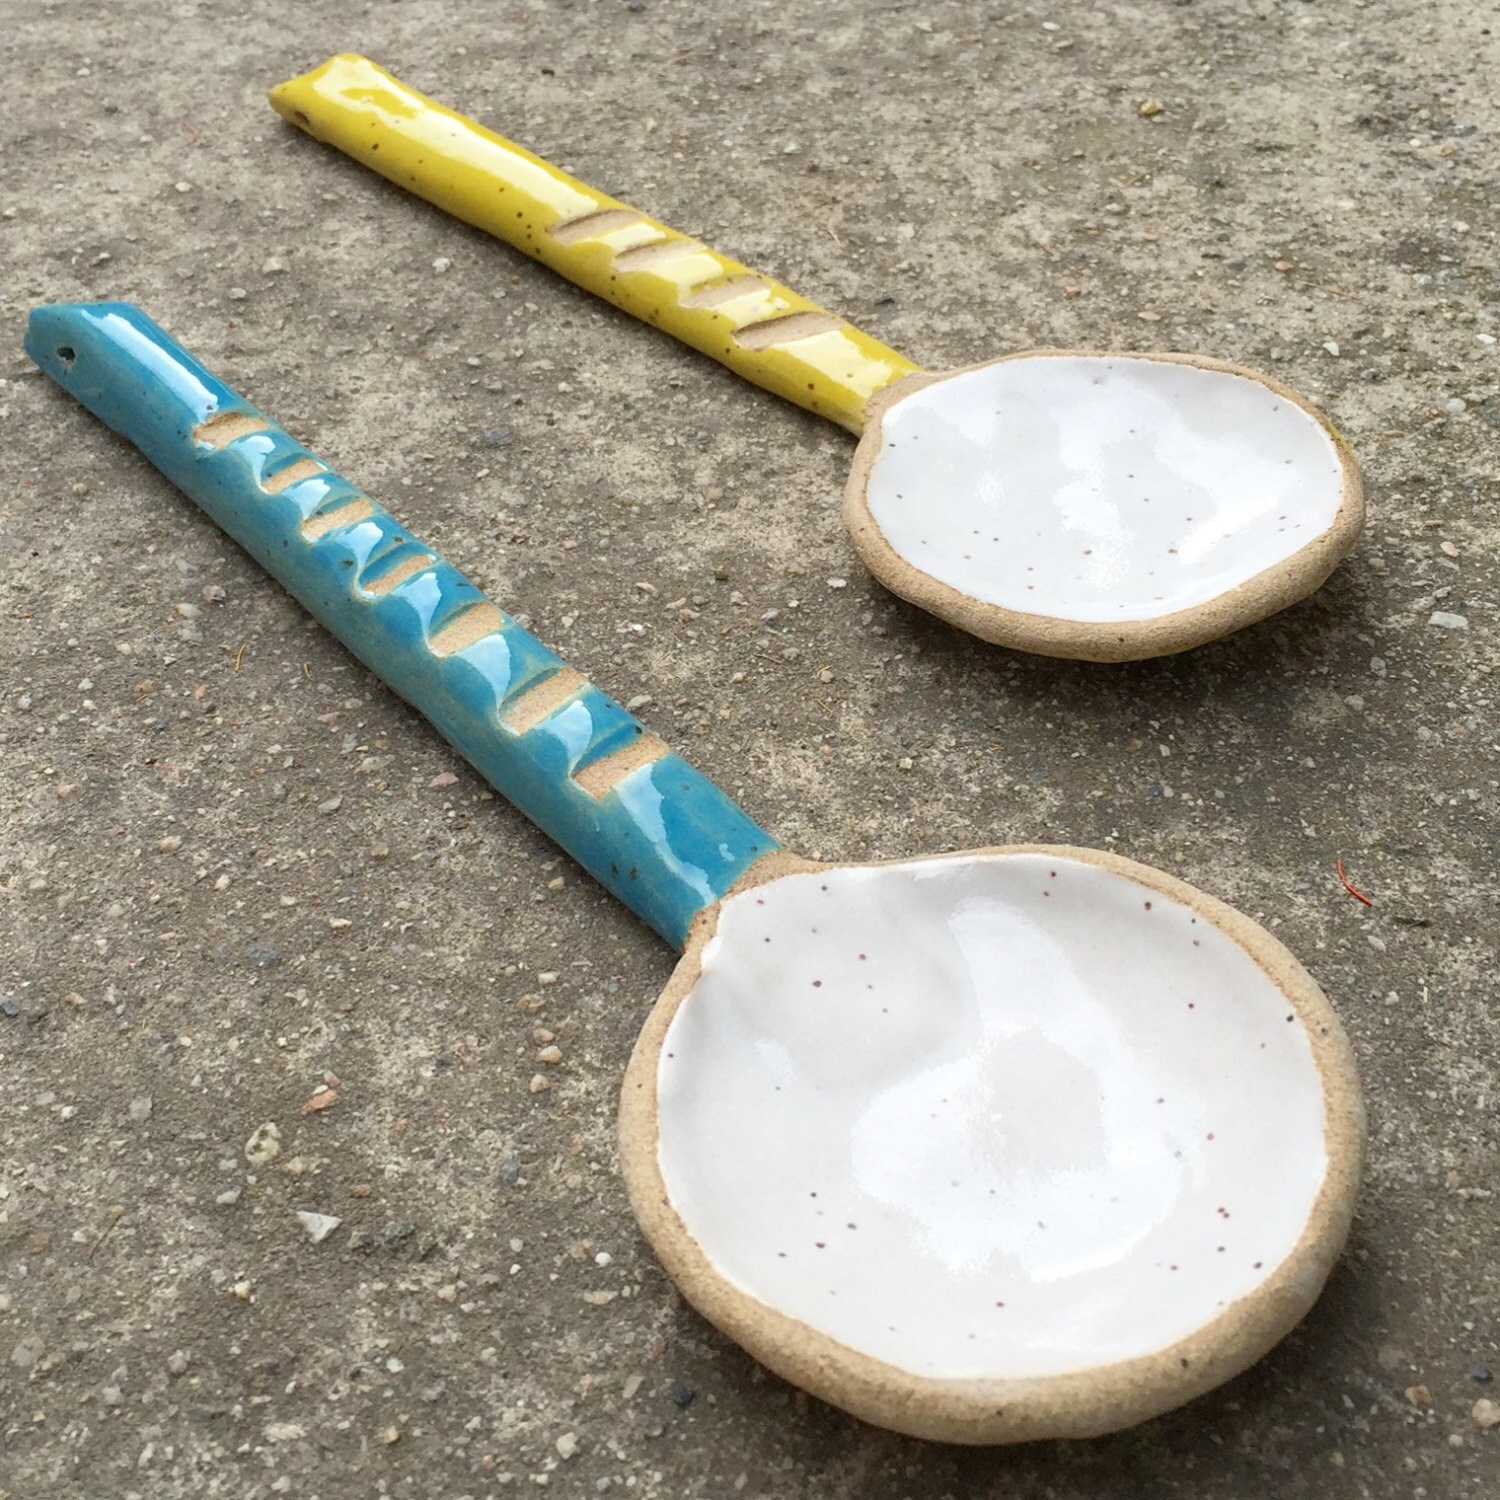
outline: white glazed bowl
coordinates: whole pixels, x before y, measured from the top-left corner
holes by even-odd
[[[846,522],[874,572],[896,592],[989,639],[1051,654],[1113,661],[1185,649],[1272,613],[1319,585],[1356,539],[1364,511],[1357,467],[1328,421],[1283,386],[1233,366],[1180,356],[1043,352],[1018,355],[955,373],[904,381],[873,409],[846,494]]]
[[[769,1365],[857,1414],[923,1435],[982,1441],[1105,1430],[1174,1405],[1244,1367],[1286,1332],[1314,1298],[1346,1232],[1358,1171],[1359,1097],[1347,1049],[1326,1001],[1283,948],[1243,917],[1157,872],[1087,850],[996,851],[875,866],[815,868],[750,887],[723,902],[713,934],[690,950],[632,1065],[625,1103],[627,1178],[648,1236],[692,1301]]]

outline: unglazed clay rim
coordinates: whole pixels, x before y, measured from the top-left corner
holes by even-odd
[[[1314,1304],[1343,1246],[1353,1217],[1363,1158],[1364,1116],[1355,1062],[1342,1026],[1318,985],[1276,939],[1246,916],[1184,882],[1120,856],[1092,849],[1047,845],[1012,845],[966,851],[966,856],[1048,855],[1091,864],[1177,900],[1207,920],[1243,949],[1285,997],[1304,1025],[1324,1095],[1327,1169],[1300,1237],[1268,1278],[1190,1334],[1153,1353],[1064,1374],[1018,1379],[933,1378],[913,1374],[854,1349],[753,1297],[719,1273],[672,1206],[658,1160],[660,1057],[669,1025],[699,978],[703,949],[716,930],[719,907],[708,908],[696,921],[682,957],[641,1033],[625,1075],[620,1112],[621,1169],[637,1220],[652,1248],[687,1300],[707,1319],[781,1377],[871,1423],[922,1438],[980,1444],[1101,1435],[1172,1410],[1242,1372],[1281,1340]],[[778,852],[758,861],[729,894],[823,865]]]
[[[866,422],[846,485],[842,510],[847,531],[870,571],[890,590],[919,607],[990,642],[1052,657],[1106,662],[1132,661],[1177,653],[1213,641],[1282,610],[1319,588],[1353,547],[1365,520],[1363,485],[1354,455],[1327,416],[1276,379],[1231,363],[1197,355],[1171,353],[1046,349],[1024,351],[953,371],[907,376],[876,394],[866,408]],[[1310,415],[1334,442],[1342,480],[1339,504],[1328,527],[1289,556],[1207,601],[1149,619],[1091,622],[1017,610],[984,601],[929,574],[895,551],[868,504],[868,480],[881,449],[883,416],[897,402],[927,385],[1020,358],[1130,359],[1183,364],[1251,379]]]

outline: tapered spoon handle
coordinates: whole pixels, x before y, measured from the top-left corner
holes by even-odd
[[[137,308],[126,303],[44,306],[30,314],[26,350],[49,376],[138,448],[370,668],[423,714],[484,777],[668,941],[681,948],[695,914],[720,898],[756,859],[779,846],[720,791],[627,713],[504,613],[426,544],[205,369]]]
[[[271,90],[271,103],[285,118],[422,198],[499,238],[594,293],[711,356],[766,389],[858,433],[863,428],[865,406],[873,394],[918,368],[900,355],[802,296],[561,172],[523,148],[411,89],[366,58],[345,53]]]

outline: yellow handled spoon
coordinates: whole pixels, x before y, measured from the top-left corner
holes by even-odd
[[[1186,650],[1266,617],[1318,588],[1352,546],[1363,524],[1363,491],[1355,459],[1328,419],[1276,380],[1220,361],[1180,354],[1032,350],[955,372],[932,374],[800,295],[570,177],[531,153],[411,89],[366,58],[343,54],[270,92],[281,115],[406,188],[778,394],[861,435],[843,502],[845,524],[871,572],[897,594],[987,640],[1045,655],[1103,661],[1133,660]]]

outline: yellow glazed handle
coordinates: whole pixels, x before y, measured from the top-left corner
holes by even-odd
[[[720,361],[747,379],[857,433],[863,429],[865,405],[874,393],[918,368],[900,355],[793,292],[557,170],[539,157],[409,88],[365,57],[345,53],[271,91],[271,104],[283,117],[423,198],[543,262],[577,284]]]

